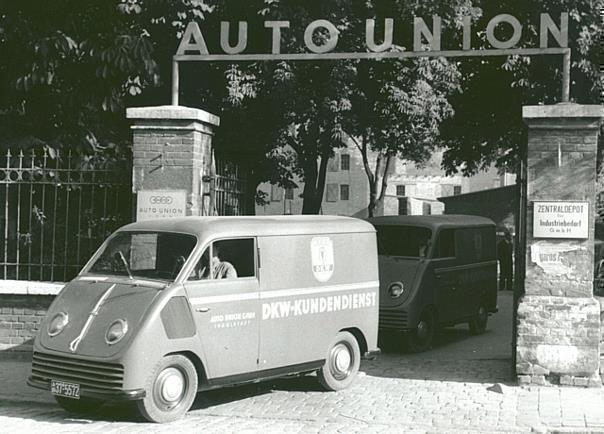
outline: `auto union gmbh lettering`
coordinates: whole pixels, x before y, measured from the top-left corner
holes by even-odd
[[[328,237],[313,237],[310,244],[311,250],[312,270],[316,279],[321,282],[328,282],[334,271],[335,266],[334,262],[333,241]]]
[[[186,196],[187,194],[185,190],[140,190],[137,195],[137,221],[159,218],[184,217],[186,214]]]
[[[223,328],[240,327],[249,325],[256,317],[256,312],[238,312],[236,313],[213,315],[210,319],[210,324],[212,324],[213,328]]]

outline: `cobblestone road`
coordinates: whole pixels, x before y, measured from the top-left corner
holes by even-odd
[[[30,367],[26,361],[0,359],[0,426],[4,432],[177,432],[181,431],[218,433],[231,432],[346,432],[549,432],[604,432],[604,389],[553,388],[541,387],[522,388],[511,385],[508,335],[503,329],[509,325],[494,323],[490,327],[492,331],[481,337],[470,337],[463,327],[449,330],[440,336],[435,350],[421,355],[412,355],[394,352],[385,354],[375,361],[363,363],[360,377],[351,388],[337,393],[328,393],[320,390],[315,377],[294,378],[209,392],[199,395],[192,409],[183,420],[169,425],[146,424],[131,408],[105,406],[92,418],[73,417],[58,408],[48,394],[23,386]],[[499,333],[506,337],[502,342]]]

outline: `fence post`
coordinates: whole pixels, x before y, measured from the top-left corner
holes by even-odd
[[[204,177],[210,174],[212,163],[212,137],[215,129],[219,124],[220,118],[200,109],[178,106],[159,106],[153,107],[127,108],[127,117],[133,121],[133,191],[137,196],[136,220],[189,215],[210,215],[209,191],[204,188]]]

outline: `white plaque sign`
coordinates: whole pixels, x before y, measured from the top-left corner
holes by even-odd
[[[161,218],[183,217],[186,216],[186,204],[187,194],[186,190],[140,190],[137,195],[137,221]]]
[[[588,239],[589,221],[589,201],[583,201],[577,202],[571,201],[534,201],[533,218],[533,238],[555,238]]]

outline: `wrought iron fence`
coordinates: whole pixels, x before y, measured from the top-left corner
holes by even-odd
[[[237,164],[230,162],[217,159],[215,164],[216,170],[214,190],[215,198],[215,210],[217,215],[245,215],[245,192],[246,188],[245,173]]]
[[[69,152],[63,154],[45,149],[9,152],[0,160],[0,201],[4,206],[0,213],[0,232],[5,236],[0,246],[0,279],[9,279],[49,281],[66,281],[75,276],[94,251],[110,233],[118,227],[132,220],[131,165],[129,160],[118,161],[100,169],[93,158]]]

